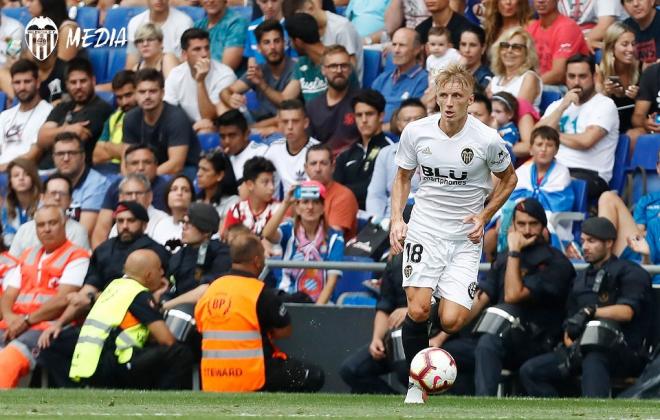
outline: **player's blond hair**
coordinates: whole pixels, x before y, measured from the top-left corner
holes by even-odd
[[[474,90],[475,82],[474,78],[471,72],[462,64],[455,63],[448,66],[437,74],[434,80],[435,84],[435,89],[436,95],[446,84],[454,82],[458,83],[470,94],[472,94]]]

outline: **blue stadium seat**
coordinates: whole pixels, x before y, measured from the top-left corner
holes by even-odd
[[[99,21],[99,13],[97,7],[78,7],[76,16],[75,20],[81,29],[97,29]]]
[[[641,196],[648,192],[660,190],[660,177],[656,171],[656,164],[658,160],[658,153],[660,150],[660,134],[649,134],[638,137],[634,152],[630,160],[628,170],[632,177],[632,193],[630,199],[630,204],[636,203]],[[642,176],[640,168],[644,169],[646,180],[646,187],[644,184],[644,177]]]
[[[363,55],[364,59],[363,84],[363,88],[370,88],[372,83],[376,78],[382,71],[381,56],[381,52],[377,50],[368,49],[364,49]]]
[[[549,91],[543,90],[541,98],[540,107],[539,105],[541,115],[543,115],[548,106],[553,102],[557,100],[561,99],[562,95],[558,92],[553,91]]]
[[[107,66],[109,51],[110,48],[97,48],[91,47],[86,49],[89,59],[93,67],[94,71],[94,75],[96,79],[96,84],[106,83],[108,82],[107,77]]]
[[[197,135],[200,145],[202,151],[207,152],[212,150],[220,146],[220,139],[218,133],[201,133]]]
[[[572,179],[571,186],[573,190],[575,199],[574,200],[573,211],[587,214],[588,211],[587,182],[583,180],[577,179]]]
[[[351,306],[376,307],[377,299],[370,294],[366,292],[345,292],[340,295],[336,301],[337,305]]]
[[[4,92],[0,91],[0,112],[4,111],[4,110],[6,107],[7,96]]]
[[[621,195],[625,184],[626,174],[626,170],[628,166],[629,158],[630,138],[625,134],[620,136],[617,144],[613,169],[613,174],[609,184],[611,189],[616,190],[620,196]]]
[[[21,7],[19,8],[2,8],[2,14],[6,15],[19,21],[23,26],[27,26],[28,22],[33,18],[28,11],[27,7]]]
[[[368,291],[362,284],[363,281],[371,279],[373,277],[373,273],[369,271],[352,271],[344,270],[340,279],[338,280],[334,291],[332,300],[336,302],[338,298],[342,293],[349,292],[364,292]],[[373,262],[372,258],[366,257],[348,256],[344,256],[343,261],[364,262]]]
[[[253,90],[248,90],[245,94],[247,102],[246,106],[249,111],[254,111],[259,107],[259,103],[256,92]]]
[[[107,70],[106,74],[108,79],[111,81],[114,75],[125,68],[126,60],[127,48],[114,47],[109,49],[107,64]]]
[[[143,7],[119,7],[117,8],[113,8],[108,10],[105,18],[104,27],[110,30],[115,29],[118,31],[123,27],[127,27],[128,23],[132,17],[144,11],[146,9]]]
[[[96,94],[102,99],[112,106],[114,107],[114,102],[115,98],[113,93],[108,91],[97,91]]]
[[[177,6],[177,9],[184,12],[189,16],[190,16],[193,21],[194,22],[198,22],[196,21],[200,20],[206,16],[206,12],[205,11],[202,7],[190,6]]]

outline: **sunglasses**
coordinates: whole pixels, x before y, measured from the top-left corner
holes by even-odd
[[[519,52],[523,51],[526,47],[526,45],[524,44],[514,43],[504,42],[500,42],[499,45],[500,49],[505,50],[509,49],[510,48],[515,51]]]

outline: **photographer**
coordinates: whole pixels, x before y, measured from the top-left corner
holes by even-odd
[[[611,253],[617,234],[616,229],[609,220],[601,217],[587,219],[582,225],[582,242],[584,258],[590,265],[578,275],[568,298],[567,309],[570,316],[564,323],[564,342],[553,352],[538,356],[526,362],[519,370],[520,379],[529,396],[554,397],[560,395],[555,383],[582,372],[582,397],[607,398],[610,394],[610,380],[612,376],[629,376],[639,374],[644,365],[645,357],[645,341],[650,325],[650,278],[648,273],[639,266],[631,262],[619,259]],[[586,348],[582,346],[581,337],[589,322],[595,319],[607,321],[611,325],[618,326],[624,338],[617,343],[596,343]]]

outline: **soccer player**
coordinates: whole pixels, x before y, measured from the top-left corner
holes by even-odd
[[[474,79],[466,69],[459,65],[450,65],[436,76],[436,99],[441,112],[410,123],[403,131],[395,159],[398,167],[392,190],[392,217],[390,236],[391,250],[394,255],[404,251],[403,281],[408,303],[408,313],[403,325],[403,345],[408,366],[419,351],[429,346],[427,327],[431,313],[432,297],[439,299],[438,314],[443,331],[449,334],[458,332],[470,319],[470,310],[476,290],[476,282],[481,254],[484,227],[509,196],[518,181],[504,142],[496,131],[468,114],[467,108],[474,102]],[[421,179],[410,221],[407,225],[401,216],[411,187],[411,178],[419,166]],[[405,403],[423,403],[425,398],[421,389],[410,385]],[[484,208],[484,202],[493,188],[491,171],[499,180]]]

